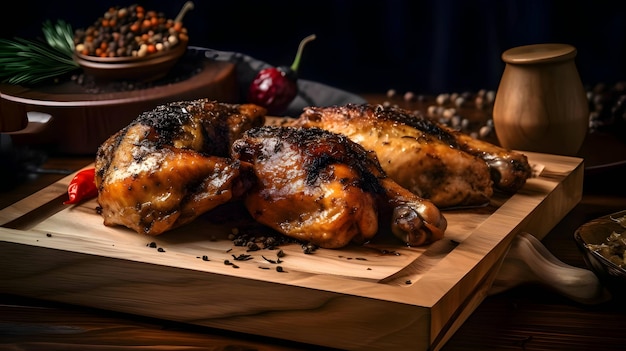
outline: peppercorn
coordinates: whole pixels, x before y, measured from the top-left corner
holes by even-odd
[[[85,29],[79,29],[75,31],[74,39],[75,49],[78,53],[89,56],[110,57],[141,57],[169,49],[181,41],[188,39],[187,30],[180,21],[166,18],[164,14],[156,11],[147,11],[137,4],[126,7],[113,7],[107,11],[90,26]],[[179,19],[188,10],[194,7],[189,1],[178,16]]]

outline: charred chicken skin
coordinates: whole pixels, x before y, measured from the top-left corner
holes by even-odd
[[[106,226],[122,225],[144,234],[157,235],[192,221],[200,215],[243,194],[254,181],[250,167],[229,157],[231,144],[246,130],[264,124],[266,111],[262,107],[247,104],[239,105],[222,104],[204,99],[178,102],[159,106],[139,116],[127,126],[106,140],[98,149],[95,163],[98,192],[98,201]]]
[[[379,222],[384,218],[389,218],[392,233],[409,245],[423,245],[442,238],[447,225],[446,220],[434,204],[410,192],[386,176],[374,154],[342,135],[316,128],[301,128],[266,126],[247,131],[232,147],[232,158],[252,165],[257,181],[244,197],[245,206],[256,220],[288,236],[326,248],[339,248],[351,243],[363,243],[373,238],[379,230]]]
[[[382,167],[389,177],[415,194],[428,199],[441,208],[459,206],[481,205],[487,203],[493,194],[494,188],[508,192],[515,192],[524,185],[531,171],[525,155],[498,147],[490,143],[474,139],[469,136],[428,119],[420,114],[397,108],[366,104],[360,105],[349,104],[344,106],[320,107],[309,107],[290,125],[307,128],[316,127],[345,135],[353,141],[376,153]]]

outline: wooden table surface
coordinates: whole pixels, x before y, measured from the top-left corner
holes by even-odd
[[[0,295],[0,350],[250,350],[284,350],[321,349],[319,347],[160,320],[9,295]],[[623,319],[626,314],[626,291],[611,287],[612,299],[605,303],[589,305],[574,302],[542,285],[527,284],[486,298],[448,342],[444,345],[443,350],[622,350],[626,342]],[[621,133],[597,132],[590,134],[580,154],[585,158],[586,169],[582,201],[541,241],[551,253],[566,264],[578,267],[586,267],[583,257],[573,239],[573,233],[579,226],[592,219],[626,209],[626,163],[626,141]],[[93,162],[93,156],[61,155],[48,155],[39,168],[19,175],[14,184],[5,178],[0,195],[0,208],[4,208],[25,197],[55,182],[67,174]],[[390,98],[382,94],[364,96],[372,103],[381,103],[388,101],[404,107],[424,110],[428,107],[423,102],[407,101],[400,97]]]

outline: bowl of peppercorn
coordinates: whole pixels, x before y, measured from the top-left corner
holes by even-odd
[[[93,77],[99,80],[125,80],[148,81],[156,80],[165,76],[178,61],[185,52],[187,48],[187,41],[182,41],[170,49],[147,55],[140,57],[96,57],[88,56],[76,53],[74,59],[81,67],[84,73]]]
[[[192,2],[187,2],[176,19],[169,19],[162,13],[147,9],[137,4],[126,7],[111,7],[89,27],[77,30],[74,34],[74,59],[81,67],[84,73],[100,80],[124,80],[151,81],[164,77],[183,55],[187,51],[188,33],[182,22],[182,15],[193,7]]]

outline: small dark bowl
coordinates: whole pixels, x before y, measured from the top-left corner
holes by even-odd
[[[622,233],[626,232],[626,228],[610,218],[617,218],[626,215],[626,211],[622,211],[598,218],[587,223],[578,228],[574,234],[575,241],[583,253],[585,261],[588,265],[604,283],[611,287],[622,289],[626,289],[626,269],[623,268],[612,262],[596,251],[588,247],[588,245],[596,245],[606,243],[608,238],[613,232]]]
[[[143,57],[111,57],[103,58],[75,53],[74,59],[81,67],[84,73],[92,76],[98,80],[107,81],[121,80],[150,81],[156,80],[165,76],[178,61],[185,52],[187,48],[188,41],[181,41],[169,50],[147,55]]]

